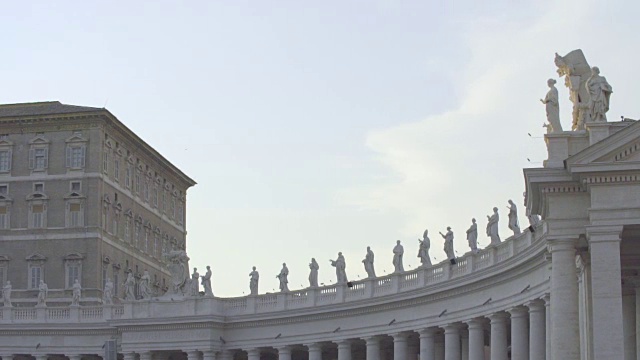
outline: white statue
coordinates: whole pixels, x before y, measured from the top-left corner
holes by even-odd
[[[281,292],[287,292],[289,291],[288,286],[288,277],[289,271],[285,263],[284,262],[281,270],[280,273],[275,277],[279,279],[279,288]]]
[[[451,264],[456,264],[456,259],[454,250],[453,245],[453,238],[454,238],[452,230],[451,232],[451,227],[447,227],[447,233],[445,234],[440,233],[440,234],[444,239],[445,240],[444,245],[444,250]]]
[[[81,298],[81,286],[78,280],[76,278],[72,287],[72,301],[71,305],[74,306],[78,306]]]
[[[164,255],[168,263],[168,268],[171,275],[171,286],[168,294],[184,295],[188,294],[193,290],[189,287],[190,279],[188,269],[189,269],[188,264],[189,258],[184,250],[173,250]]]
[[[38,296],[37,306],[46,306],[46,301],[48,294],[48,287],[46,283],[45,284],[43,280],[40,280],[39,287],[38,286],[39,291]]]
[[[603,76],[599,76],[600,72],[598,67],[593,67],[591,75],[587,81],[586,86],[590,96],[590,102],[589,109],[590,121],[597,122],[607,122],[606,113],[609,110],[610,96],[612,92],[612,88]]]
[[[509,220],[508,227],[513,231],[514,235],[520,234],[521,232],[519,225],[517,214],[517,208],[515,204],[514,204],[512,200],[508,200],[509,205],[508,207],[509,211],[509,215],[508,216]]]
[[[191,276],[191,295],[194,296],[199,296],[199,284],[200,276],[197,270],[194,266],[193,271],[193,272]]]
[[[428,267],[432,266],[432,264],[429,255],[430,244],[430,240],[428,236],[428,230],[425,230],[423,236],[423,240],[418,239],[419,243],[419,249],[418,256],[420,259],[422,268],[423,267]]]
[[[558,91],[556,87],[555,88],[556,80],[554,79],[548,79],[547,83],[549,90],[546,95],[545,98],[540,100],[545,105],[547,120],[549,122],[548,129],[550,133],[563,131],[560,121],[559,110],[559,104]]]
[[[12,286],[10,281],[7,281],[5,286],[3,288],[3,305],[6,307],[12,307],[11,298]]]
[[[478,252],[477,243],[477,236],[478,238],[476,219],[472,217],[472,223],[469,229],[467,231],[466,230],[468,243],[471,250],[474,254]]]
[[[142,299],[149,299],[151,298],[151,294],[150,281],[151,279],[149,274],[147,270],[145,270],[139,281],[139,292]]]
[[[111,305],[113,303],[114,289],[114,285],[111,279],[107,277],[104,288],[103,293],[103,304],[107,305]]]
[[[201,276],[201,284],[203,285],[204,289],[204,295],[207,296],[213,296],[211,281],[212,272],[210,268],[210,266],[206,266],[207,271],[206,272],[204,276]]]
[[[252,267],[253,271],[249,274],[250,278],[250,294],[253,295],[257,295],[258,293],[259,274],[256,270],[255,266]]]
[[[336,267],[337,284],[346,284],[347,282],[346,269],[346,263],[344,257],[340,251],[338,254],[338,258],[334,261],[335,260],[330,260],[332,266]]]
[[[527,210],[528,215],[527,216],[529,222],[530,228],[534,228],[537,227],[540,222],[540,216],[536,214],[531,214],[529,210]]]
[[[316,261],[314,257],[313,259],[312,257],[310,265],[309,263],[310,272],[309,279],[310,287],[318,287],[318,275],[319,265]]]
[[[591,73],[591,69],[582,51],[579,49],[571,52],[564,56],[555,54],[555,63],[558,68],[558,74],[565,77],[565,84],[570,93],[570,100],[573,104],[572,121],[572,130],[584,130],[584,123],[587,121],[590,98],[589,92],[586,87],[586,83]]]
[[[135,291],[136,282],[132,272],[130,270],[125,281],[124,286],[124,300],[131,301],[136,300]]]
[[[374,254],[369,245],[367,248],[367,253],[365,257],[362,261],[364,265],[366,273],[368,278],[375,278],[376,276],[374,266]]]
[[[491,245],[498,245],[501,241],[498,232],[498,225],[499,221],[498,208],[494,206],[493,211],[493,215],[487,216],[488,222],[486,230],[487,236],[491,237]]]
[[[394,273],[399,273],[404,272],[403,263],[403,258],[404,250],[400,240],[397,240],[396,246],[394,247],[393,251],[394,255],[393,257]]]

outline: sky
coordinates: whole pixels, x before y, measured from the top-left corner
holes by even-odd
[[[349,280],[366,277],[362,262],[368,245],[376,253],[376,271],[380,276],[392,272],[392,250],[397,239],[403,242],[405,270],[419,267],[418,240],[428,228],[433,262],[445,260],[441,232],[451,225],[457,254],[468,252],[465,232],[474,216],[478,221],[480,248],[490,243],[483,230],[494,205],[501,210],[500,236],[507,239],[507,201],[512,198],[518,207],[521,227],[528,225],[523,204],[524,180],[522,168],[540,167],[546,156],[542,125],[547,118],[540,100],[547,93],[546,79],[558,78],[553,55],[581,48],[591,66],[598,66],[614,89],[608,119],[640,118],[636,86],[640,79],[637,21],[640,3],[625,1],[395,1],[391,0],[315,1],[1,1],[0,24],[0,104],[58,100],[67,104],[104,107],[198,183],[187,194],[187,250],[193,267],[211,266],[214,295],[232,297],[248,294],[251,266],[256,266],[261,275],[260,293],[277,291],[279,270],[285,261],[289,269],[289,287],[293,290],[307,287],[310,258],[319,261],[319,283],[335,283],[335,271],[328,262],[340,251],[345,255]],[[564,82],[560,80],[561,123],[569,130],[571,110]]]

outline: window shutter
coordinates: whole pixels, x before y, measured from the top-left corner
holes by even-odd
[[[35,165],[35,149],[31,148],[29,151],[29,169],[34,169]]]
[[[68,168],[72,167],[72,150],[71,146],[67,146],[66,149],[66,167]]]
[[[48,147],[44,149],[44,168],[47,169],[48,167]]]
[[[81,148],[81,167],[85,168],[85,159],[86,149],[86,145],[83,145]]]

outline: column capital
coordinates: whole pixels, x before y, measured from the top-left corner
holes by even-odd
[[[250,357],[251,355],[255,356],[260,356],[261,350],[257,348],[252,348],[247,350],[246,351]]]
[[[82,354],[66,354],[64,355],[70,359],[68,360],[80,360],[82,358]],[[4,356],[3,359],[4,360],[5,360]]]
[[[489,319],[491,324],[506,323],[506,322],[509,317],[509,315],[507,313],[503,312],[497,312],[499,313],[495,313],[488,316]]]
[[[544,302],[545,307],[549,307],[550,305],[550,293],[545,293],[541,298],[542,302],[543,300]]]
[[[393,337],[393,341],[396,342],[406,342],[408,337],[408,333],[406,332],[399,332],[390,334],[389,335]]]
[[[340,347],[351,346],[352,342],[352,340],[350,339],[341,339],[333,341],[335,343]]]
[[[279,354],[291,354],[291,346],[287,345],[282,346],[276,347],[277,350]]]
[[[424,338],[433,337],[438,333],[439,329],[436,327],[427,327],[429,328],[425,328],[418,330],[418,332],[420,336],[420,338]]]
[[[361,338],[368,344],[371,343],[378,343],[381,341],[381,337],[378,335],[373,335],[371,336]]]
[[[511,319],[512,318],[526,317],[528,314],[528,310],[526,307],[522,306],[516,306],[505,310],[511,315]]]
[[[529,312],[533,312],[544,311],[545,305],[545,304],[544,300],[540,299],[533,299],[535,300],[528,301],[525,305],[529,310]]]
[[[486,322],[485,318],[482,318],[478,317],[465,321],[470,331],[472,329],[480,329],[484,328]]]
[[[555,252],[564,251],[576,251],[577,238],[573,237],[556,237],[547,239],[548,249],[551,254]]]
[[[460,329],[462,328],[462,324],[458,323],[453,323],[449,324],[446,324],[440,327],[444,330],[445,335],[454,333],[459,334]]]
[[[144,351],[139,353],[140,357],[140,360],[151,360],[152,358],[152,352],[150,351]],[[191,357],[190,353],[193,353],[193,351],[184,351],[189,355],[187,356]]]
[[[307,344],[302,344],[307,347],[309,351],[318,350],[322,349],[322,345],[319,343],[311,343]]]
[[[621,242],[621,234],[623,229],[623,225],[609,225],[607,226],[586,226],[586,233],[589,244],[597,242]]]

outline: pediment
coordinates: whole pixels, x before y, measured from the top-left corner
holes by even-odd
[[[4,140],[0,140],[0,147],[9,147],[13,146],[13,142],[9,141],[10,140],[2,139]]]
[[[38,135],[29,141],[29,144],[33,145],[40,144],[49,144],[49,142],[47,139],[40,135]]]
[[[12,259],[7,255],[0,255],[0,262],[4,262],[9,261]]]
[[[87,142],[88,140],[84,138],[83,138],[81,133],[76,132],[70,137],[65,140],[66,143],[77,142]]]
[[[63,259],[67,261],[75,261],[84,259],[84,256],[77,252],[73,252],[66,255],[65,255]]]
[[[27,261],[31,261],[35,262],[40,261],[46,261],[47,259],[44,255],[37,253],[35,253],[31,255],[26,257],[25,260]]]
[[[620,168],[617,170],[631,170],[630,165],[640,170],[640,122],[637,122],[590,146],[570,157],[566,161],[566,168],[572,172],[582,172],[588,168],[596,169],[605,166],[609,171],[614,167]]]

